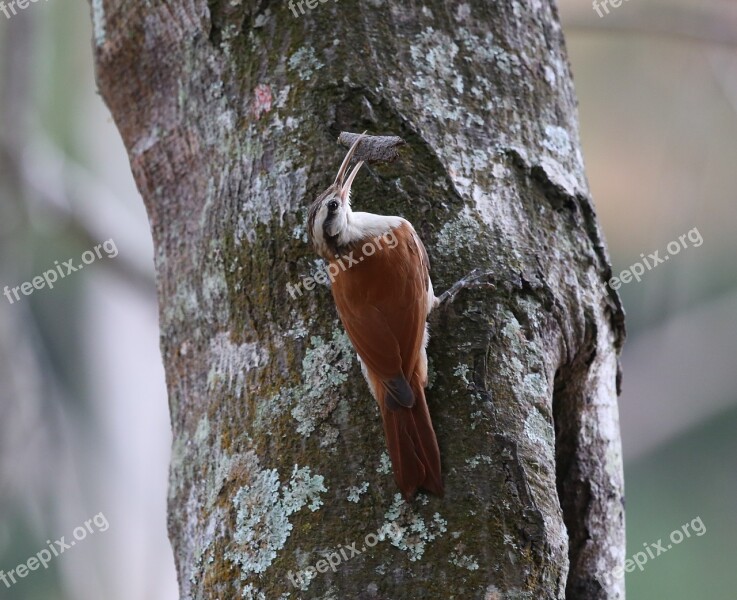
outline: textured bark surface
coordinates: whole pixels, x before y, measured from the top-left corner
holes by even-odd
[[[183,598],[318,598],[585,599],[624,598],[623,579],[609,576],[624,560],[623,484],[616,399],[623,316],[618,297],[605,286],[611,269],[589,196],[579,144],[575,97],[556,7],[551,0],[394,3],[378,0],[326,2],[296,18],[286,2],[209,0],[138,3],[121,0],[92,0],[98,82],[128,149],[133,172],[148,209],[156,250],[161,332],[174,438],[171,473],[169,527]],[[431,318],[429,403],[440,444],[447,492],[445,499],[422,497],[410,506],[401,501],[387,464],[379,415],[336,314],[328,286],[289,288],[321,268],[306,243],[305,214],[309,202],[330,183],[346,149],[335,142],[341,130],[400,136],[408,142],[392,165],[368,167],[354,185],[354,208],[409,218],[428,247],[436,291],[442,291],[474,267],[494,271],[497,288],[463,292],[449,309]],[[295,576],[343,547],[336,569]],[[381,530],[379,542],[368,548],[366,536]]]

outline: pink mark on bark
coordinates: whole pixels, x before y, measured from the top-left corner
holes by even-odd
[[[253,110],[255,116],[258,120],[262,114],[267,113],[271,111],[273,98],[271,88],[265,84],[259,84],[256,88],[254,93]]]

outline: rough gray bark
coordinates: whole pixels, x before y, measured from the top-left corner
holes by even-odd
[[[93,0],[98,83],[129,151],[132,169],[149,213],[156,251],[163,359],[166,367],[174,440],[171,472],[169,529],[183,598],[320,598],[595,599],[624,598],[623,580],[607,576],[624,561],[623,485],[616,400],[618,355],[623,339],[623,315],[617,296],[605,286],[611,268],[590,200],[579,144],[575,97],[554,1],[388,3],[381,0],[327,2],[296,18],[286,2],[205,0],[142,4],[115,0]],[[498,287],[462,293],[450,309],[432,318],[430,405],[442,453],[447,495],[403,504],[387,467],[379,415],[339,322],[327,285],[295,293],[291,287],[320,267],[306,243],[305,212],[310,201],[331,182],[345,149],[334,142],[340,130],[365,131],[407,139],[400,161],[367,169],[354,186],[355,208],[408,217],[429,249],[436,289],[441,291],[474,267],[493,270]],[[334,570],[316,572],[297,589],[288,578],[341,548],[346,556]],[[366,535],[380,530],[382,541],[366,548]],[[355,542],[359,556],[346,551]]]

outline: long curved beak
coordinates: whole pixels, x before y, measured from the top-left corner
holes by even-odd
[[[344,184],[340,188],[340,195],[341,201],[344,205],[348,199],[350,195],[351,187],[356,176],[358,172],[364,163],[364,161],[359,161],[355,166],[348,176],[348,177]]]
[[[342,163],[336,177],[334,184],[335,185],[342,188],[343,184],[343,180],[351,160],[358,146],[362,140],[365,136],[366,132],[365,132],[358,137],[351,146]]]

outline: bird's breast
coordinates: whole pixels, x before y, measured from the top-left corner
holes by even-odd
[[[389,304],[398,307],[415,300],[428,287],[421,284],[428,278],[427,268],[418,249],[414,232],[409,225],[402,225],[380,236],[364,238],[346,247],[339,257],[330,261],[330,271],[333,276],[333,294],[344,302],[369,303],[377,306]]]

